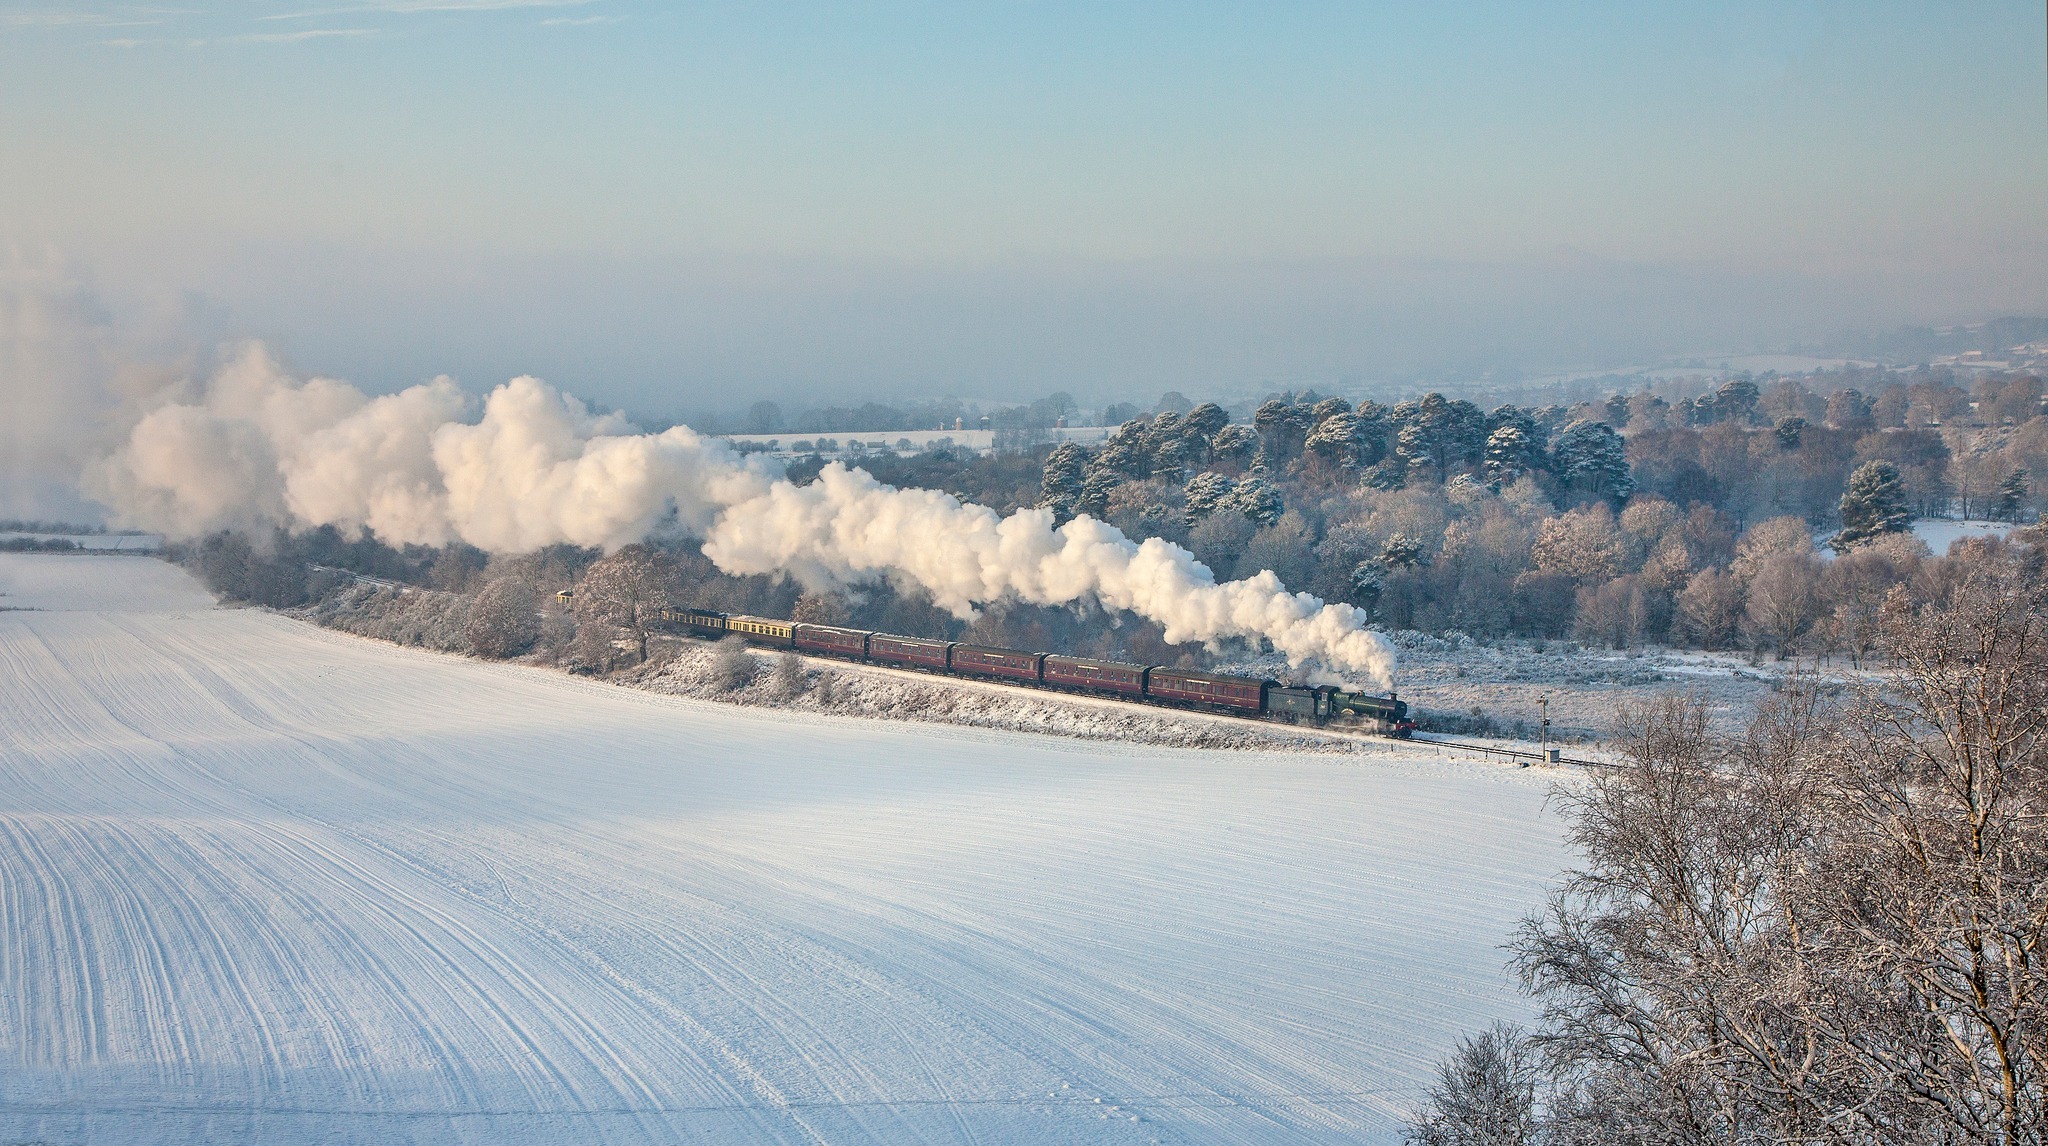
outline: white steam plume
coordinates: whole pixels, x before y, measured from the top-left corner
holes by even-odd
[[[126,522],[180,536],[257,524],[371,530],[388,542],[438,544],[458,539],[488,550],[519,552],[558,542],[616,549],[668,523],[704,539],[704,554],[731,574],[785,573],[816,589],[887,580],[921,587],[955,615],[970,616],[976,605],[1012,598],[1040,605],[1095,601],[1157,621],[1172,642],[1264,637],[1293,663],[1390,686],[1395,658],[1357,609],[1288,591],[1270,571],[1222,585],[1185,549],[1157,539],[1134,543],[1113,527],[1085,516],[1054,530],[1050,512],[1029,508],[1006,517],[935,491],[885,487],[866,472],[833,464],[810,486],[791,485],[758,457],[745,457],[684,427],[645,435],[615,414],[600,415],[533,378],[519,377],[491,392],[473,424],[465,396],[446,378],[377,399],[335,380],[292,381],[259,346],[250,346],[217,375],[197,402],[167,401],[137,421],[124,444],[90,472],[89,488]]]
[[[1024,508],[1003,519],[993,511],[932,490],[893,490],[866,473],[833,463],[806,487],[779,481],[757,499],[730,507],[707,535],[703,552],[724,570],[744,574],[786,571],[813,588],[889,577],[923,586],[940,606],[962,615],[978,603],[1013,597],[1035,604],[1063,604],[1091,598],[1110,608],[1127,609],[1162,625],[1169,643],[1264,637],[1295,665],[1313,661],[1334,671],[1365,674],[1385,688],[1395,666],[1391,647],[1364,627],[1364,614],[1349,605],[1325,603],[1307,593],[1289,593],[1273,572],[1223,584],[1185,548],[1154,538],[1136,544],[1112,526],[1084,515],[1056,530],[1049,510]]]

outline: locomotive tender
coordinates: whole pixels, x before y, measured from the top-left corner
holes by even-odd
[[[1323,725],[1334,719],[1354,720],[1387,735],[1406,739],[1415,729],[1407,703],[1392,696],[1380,697],[1323,686],[1294,686],[1275,681],[951,642],[703,610],[663,608],[661,621],[705,634],[737,635],[751,643],[890,666],[1124,697],[1136,700]]]

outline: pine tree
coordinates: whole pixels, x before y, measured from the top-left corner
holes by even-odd
[[[1521,425],[1505,424],[1494,430],[1487,440],[1483,470],[1488,480],[1495,488],[1511,484],[1532,467],[1534,450],[1528,433]]]
[[[1083,495],[1083,480],[1088,460],[1088,453],[1076,443],[1066,442],[1054,449],[1047,459],[1043,470],[1042,493],[1039,505],[1054,512],[1056,525],[1063,524],[1077,515]]]
[[[2015,470],[2000,484],[1998,497],[1993,508],[1993,517],[2017,524],[2029,491],[2028,470],[2021,468]]]
[[[1904,532],[1909,528],[1912,516],[1908,508],[1902,477],[1897,467],[1891,462],[1880,460],[1867,463],[1853,473],[1840,503],[1842,529],[1829,544],[1840,554],[1888,533]]]
[[[1232,501],[1236,483],[1226,475],[1213,472],[1203,472],[1190,479],[1184,489],[1187,524],[1191,527]]]
[[[1336,466],[1348,468],[1356,465],[1359,449],[1360,424],[1356,416],[1347,409],[1332,414],[1321,421],[1305,440],[1305,447],[1309,452],[1323,457]],[[1342,399],[1332,399],[1325,401],[1324,406]]]
[[[1281,492],[1258,476],[1249,476],[1237,484],[1230,499],[1234,507],[1248,519],[1260,525],[1269,525],[1278,519],[1284,510],[1284,502]]]
[[[1574,421],[1560,433],[1552,457],[1553,472],[1573,491],[1609,499],[1618,504],[1625,501],[1634,490],[1634,482],[1626,456],[1625,442],[1613,428],[1602,422]]]

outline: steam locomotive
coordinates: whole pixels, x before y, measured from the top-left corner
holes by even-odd
[[[1381,697],[1324,686],[1296,686],[1275,681],[944,641],[696,609],[663,608],[660,618],[668,624],[709,636],[734,635],[756,644],[895,667],[1120,697],[1138,701],[1323,725],[1336,721],[1353,721],[1386,735],[1407,739],[1415,729],[1407,703],[1391,695]]]

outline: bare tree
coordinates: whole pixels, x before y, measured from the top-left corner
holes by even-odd
[[[1439,1079],[1422,1109],[1418,1111],[1406,1139],[1410,1146],[1527,1146],[1538,1141],[1536,1094],[1541,1075],[1536,1053],[1519,1028],[1498,1023],[1479,1035],[1462,1040],[1451,1058],[1439,1066]]]
[[[1678,626],[1686,636],[1703,648],[1718,649],[1727,647],[1737,635],[1744,608],[1743,587],[1734,576],[1709,568],[1692,576],[1678,597],[1676,610]]]
[[[502,659],[517,655],[532,646],[541,634],[538,599],[531,589],[521,582],[509,579],[499,579],[485,586],[471,603],[465,627],[465,635],[475,655],[493,659]]]
[[[1760,641],[1769,644],[1782,659],[1819,616],[1820,600],[1816,590],[1821,572],[1819,560],[1809,552],[1788,551],[1771,554],[1755,570],[1747,583],[1746,618],[1751,630]]]
[[[1950,558],[1931,601],[1918,605],[1898,586],[1882,608],[1879,641],[1898,673],[1834,699],[1802,683],[1767,702],[1742,736],[1713,737],[1703,703],[1674,697],[1623,711],[1616,730],[1624,762],[1563,796],[1583,862],[1516,940],[1515,966],[1543,1009],[1528,1043],[1541,1052],[1542,1076],[1531,1101],[1540,1140],[1550,1143],[1974,1143],[2038,1146],[2048,1141],[2048,687],[2048,581],[2039,549],[1993,543]],[[1449,1066],[1438,1094],[1479,1092],[1467,1079],[1487,1057],[1467,1046]],[[1418,1136],[1461,1107],[1437,1099],[1423,1109]]]
[[[574,593],[579,619],[592,619],[628,633],[636,642],[640,659],[646,660],[648,629],[659,620],[660,609],[666,605],[674,571],[665,555],[647,545],[629,545],[591,565]]]
[[[1667,698],[1622,712],[1618,732],[1626,763],[1567,798],[1574,826],[1571,836],[1588,865],[1571,875],[1544,915],[1529,922],[1516,946],[1516,968],[1545,1006],[1535,1040],[1555,1074],[1557,1132],[1566,1140],[1713,1141],[1804,1140],[1826,1122],[1827,1112],[1815,1099],[1813,1041],[1793,1003],[1809,955],[1781,907],[1779,877],[1807,843],[1809,794],[1786,754],[1815,734],[1813,695],[1795,691],[1774,703],[1743,742],[1719,745],[1709,736],[1707,707],[1697,699]]]
[[[802,695],[807,690],[803,658],[794,651],[786,650],[777,655],[772,681],[776,696],[786,701]]]
[[[1895,590],[1885,607],[1884,647],[1902,670],[1895,689],[1862,689],[1829,762],[1828,813],[1841,834],[1826,858],[1827,885],[1816,898],[1826,944],[1848,954],[1873,1006],[1830,1014],[1836,1039],[1872,1079],[1935,1121],[1945,1135],[1968,1141],[2027,1144],[2048,1141],[2048,740],[2048,588],[2038,551],[2014,547],[1973,560],[1946,597],[1916,611],[1903,590]]]
[[[601,619],[591,619],[577,624],[567,647],[567,655],[572,671],[576,670],[609,674],[616,662],[618,651],[614,642],[619,639],[620,630]]]

